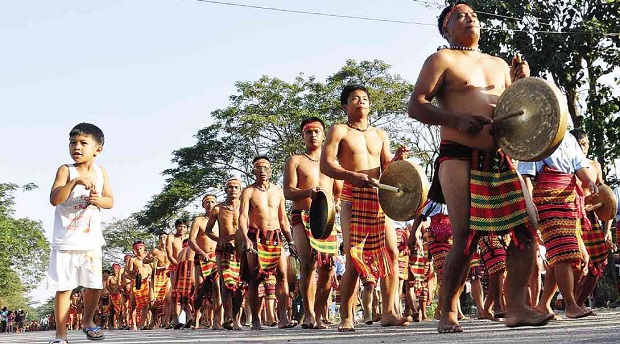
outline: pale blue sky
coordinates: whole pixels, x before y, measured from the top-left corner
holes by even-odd
[[[190,0],[156,0],[42,1],[3,1],[0,7],[0,39],[2,46],[0,57],[0,84],[2,124],[0,128],[0,181],[22,184],[32,182],[40,186],[38,190],[17,194],[16,216],[41,220],[48,232],[53,224],[53,208],[47,200],[56,169],[60,164],[72,162],[68,153],[68,132],[76,124],[84,121],[99,125],[107,136],[103,154],[96,160],[108,170],[115,195],[115,208],[104,212],[104,219],[123,218],[143,208],[152,196],[160,191],[164,182],[161,172],[170,166],[171,151],[194,143],[193,135],[208,123],[210,111],[227,106],[229,96],[235,92],[234,81],[253,80],[265,75],[291,80],[300,72],[322,79],[341,68],[347,59],[381,59],[394,66],[392,70],[413,83],[425,58],[444,43],[434,26],[440,10],[410,0],[304,1],[234,0],[239,3],[325,13],[427,23],[432,25],[401,24],[276,12],[211,4]],[[52,295],[39,289],[32,294],[41,301]]]

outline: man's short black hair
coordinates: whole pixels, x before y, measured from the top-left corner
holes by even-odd
[[[341,105],[344,105],[348,103],[348,98],[351,93],[357,90],[361,90],[365,92],[370,100],[370,96],[368,90],[363,85],[359,84],[349,84],[347,85],[346,85],[341,93]]]
[[[111,271],[109,269],[105,269],[101,272],[104,273],[111,274]]]
[[[82,122],[73,127],[68,137],[72,138],[78,135],[88,135],[92,137],[97,143],[103,146],[105,140],[104,135],[101,129],[95,125],[88,123]]]
[[[454,4],[450,5],[449,5],[445,8],[443,10],[438,18],[438,29],[440,33],[441,36],[444,37],[443,26],[443,22],[446,16],[449,12],[451,10],[456,6],[460,4],[463,4],[473,8],[468,2],[459,0],[454,2]]]
[[[316,117],[312,116],[314,117],[310,117],[303,119],[300,125],[300,130],[302,133],[303,135],[303,129],[306,124],[313,122],[318,122],[322,125],[323,129],[324,130],[325,130],[325,126],[324,121],[320,118]]]
[[[183,224],[187,225],[188,223],[186,219],[182,218],[175,220],[175,227],[179,226],[179,225]]]
[[[587,138],[587,134],[586,131],[580,128],[576,128],[569,131],[575,137],[577,141],[579,141],[585,138]]]
[[[254,164],[259,160],[266,160],[271,163],[270,159],[266,156],[264,155],[260,155],[262,156],[257,156],[252,160],[252,164]]]

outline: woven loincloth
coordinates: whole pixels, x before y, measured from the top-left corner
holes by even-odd
[[[432,258],[433,266],[440,281],[442,278],[443,268],[446,257],[452,247],[453,243],[451,235],[452,230],[448,215],[437,214],[437,215],[431,217],[431,224],[427,231],[428,235],[428,243],[430,255]],[[436,237],[436,233],[439,238],[440,240]],[[450,233],[449,237],[446,233]],[[444,238],[447,236],[447,240]]]
[[[477,251],[473,253],[472,258],[470,262],[470,267],[468,277],[470,280],[474,280],[479,279],[483,276],[484,272],[481,263],[480,259],[480,255]]]
[[[408,228],[401,228],[396,231],[397,238],[398,258],[398,265],[399,279],[403,280],[407,280],[409,274],[408,270],[409,260],[410,251],[408,245]]]
[[[414,287],[414,292],[418,300],[422,302],[427,302],[429,298],[428,280],[431,269],[431,263],[426,258],[424,251],[420,252],[412,252],[409,256],[409,285]]]
[[[217,268],[216,253],[214,252],[206,252],[206,260],[199,259],[201,258],[197,254],[195,260],[197,260],[200,266],[202,275],[205,280],[208,279],[212,280],[217,277],[218,270]]]
[[[266,300],[275,300],[276,298],[276,285],[277,281],[275,275],[268,275],[262,283],[264,294]]]
[[[134,286],[132,287],[132,291],[134,295],[134,299],[135,303],[137,309],[140,309],[149,303],[149,292],[148,279],[144,278],[146,279],[142,279],[142,283],[140,287],[142,288],[138,289]]]
[[[168,290],[168,286],[169,278],[166,269],[161,269],[156,272],[154,278],[154,285],[153,289],[154,297],[154,301],[161,301],[165,300]]]
[[[119,290],[116,292],[112,292],[108,295],[110,295],[110,300],[115,314],[120,314],[122,310],[122,302],[123,304],[122,296]]]
[[[510,158],[501,151],[489,152],[470,148],[463,145],[443,140],[440,145],[439,155],[435,163],[435,170],[439,172],[439,167],[442,162],[453,159],[470,161],[470,193],[471,197],[470,214],[470,231],[464,254],[468,255],[472,248],[476,236],[481,236],[493,233],[497,235],[509,234],[515,245],[521,249],[525,248],[525,243],[520,243],[516,238],[515,234],[521,231],[527,231],[533,235],[534,231],[527,213],[525,200],[519,178]],[[438,176],[436,172],[429,193],[429,198],[440,203],[445,203]]]
[[[574,175],[553,170],[545,166],[542,171],[536,177],[536,184],[533,191],[533,198],[539,214],[539,229],[547,251],[546,255],[549,262],[549,267],[553,267],[557,262],[567,262],[575,264],[581,262],[583,258],[579,248],[577,233],[577,229],[580,224],[577,203],[576,179]]]
[[[279,265],[281,254],[281,248],[280,231],[279,229],[269,230],[263,230],[256,228],[250,228],[248,232],[248,236],[253,243],[255,248],[258,252],[258,273],[261,279],[265,278],[276,273]]]
[[[224,285],[231,291],[236,291],[239,286],[241,282],[240,273],[240,262],[237,256],[235,248],[231,243],[227,243],[223,250],[219,249],[215,253],[220,256],[220,271]]]
[[[173,302],[182,304],[180,305],[189,304],[192,300],[192,296],[194,285],[192,278],[192,261],[187,260],[178,264],[176,267],[175,285],[173,289],[172,298]]]
[[[481,236],[478,243],[480,250],[480,255],[485,266],[490,275],[503,272],[506,268],[507,245],[504,237],[495,235]]]
[[[582,236],[586,249],[590,258],[588,269],[590,275],[599,277],[602,276],[608,262],[608,247],[605,238],[604,230],[600,223],[597,215],[593,212],[588,212],[587,217],[591,224],[591,229],[583,231]]]
[[[337,254],[338,250],[337,234],[335,230],[332,230],[329,237],[325,239],[315,239],[311,233],[309,212],[305,210],[302,211],[298,210],[293,210],[291,213],[291,226],[295,226],[297,224],[302,223],[305,229],[305,233],[309,240],[313,257],[316,259],[318,267],[324,264],[333,265],[333,256]]]
[[[377,279],[393,274],[393,268],[385,242],[385,216],[379,204],[377,190],[373,188],[363,188],[353,187],[353,195],[351,211],[350,237],[351,242],[350,255],[354,266],[364,284],[375,284]]]

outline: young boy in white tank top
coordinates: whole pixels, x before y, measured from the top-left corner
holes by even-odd
[[[95,157],[101,153],[104,142],[104,134],[97,126],[87,123],[79,123],[70,132],[69,152],[75,163],[70,165],[60,165],[50,195],[51,204],[56,206],[51,255],[47,279],[47,288],[56,291],[55,299],[56,339],[49,344],[67,344],[67,332],[65,324],[69,310],[71,291],[80,285],[85,288],[82,330],[90,340],[101,340],[105,338],[100,327],[95,324],[93,318],[102,288],[102,247],[105,243],[101,227],[101,209],[111,209],[114,203],[112,191],[105,169],[94,163]]]

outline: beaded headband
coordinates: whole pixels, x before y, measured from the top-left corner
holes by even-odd
[[[137,243],[132,246],[134,250],[135,248],[136,250],[140,248],[138,247],[145,247],[144,243]]]
[[[263,159],[259,159],[253,163],[253,167],[256,167],[261,164],[261,162],[265,161],[269,166],[270,164],[269,160],[262,158]]]
[[[446,15],[444,18],[442,25],[442,31],[445,31],[448,24],[450,20],[454,13],[458,10],[460,6],[468,6],[465,4],[459,3],[461,4],[455,4],[452,8]]]
[[[233,182],[236,182],[240,184],[241,182],[239,178],[235,177],[232,177],[228,179],[227,180],[225,184],[227,186]]]
[[[310,130],[317,129],[317,128],[322,130],[323,128],[320,122],[310,122],[306,124],[305,124],[302,129],[302,133],[304,133],[307,131],[305,130]]]

